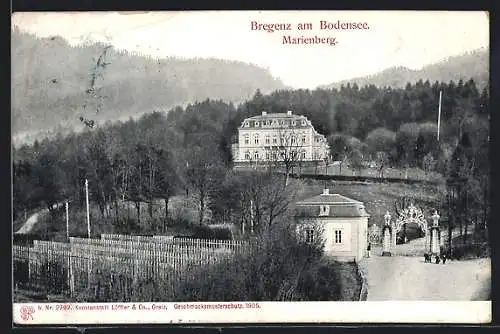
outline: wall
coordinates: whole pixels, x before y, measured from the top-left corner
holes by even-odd
[[[333,257],[339,261],[358,261],[365,257],[367,245],[368,217],[339,218],[329,217],[307,218],[300,218],[301,225],[300,222],[297,227],[297,231],[299,234],[301,230],[300,226],[306,226],[308,222],[318,221],[324,227],[325,239],[325,255]],[[343,229],[345,233],[343,233],[343,238],[347,237],[348,243],[341,246],[337,246],[334,244],[335,238],[335,229]]]
[[[358,235],[359,226],[367,219],[362,217],[358,218],[338,218],[326,217],[317,219],[325,225],[325,254],[334,257],[340,261],[351,261],[355,260],[357,261],[364,256],[363,250],[358,247],[363,245],[363,241],[360,245],[360,239]],[[335,236],[334,231],[337,229],[344,229],[343,237],[348,237],[347,243],[340,247],[334,245]]]

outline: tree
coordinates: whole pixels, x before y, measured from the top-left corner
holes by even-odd
[[[54,212],[54,205],[63,199],[61,192],[61,188],[60,179],[58,178],[57,157],[52,154],[43,152],[39,157],[33,167],[34,185],[34,198],[39,199],[42,203],[43,201],[50,212]]]
[[[431,172],[434,170],[436,163],[436,161],[432,153],[430,152],[424,156],[422,164],[425,171],[427,172]]]
[[[268,146],[266,154],[270,159],[275,167],[284,166],[285,172],[284,185],[287,186],[290,173],[297,164],[301,162],[303,157],[302,155],[305,154],[301,138],[301,132],[293,128],[289,128],[285,125],[284,127],[279,129],[277,139],[278,141],[277,145]]]
[[[349,154],[349,158],[351,167],[356,171],[360,172],[364,166],[363,161],[363,154],[360,148],[354,147],[350,150]]]
[[[334,134],[327,138],[329,145],[330,149],[330,153],[334,161],[339,161],[339,175],[342,171],[342,165],[347,161],[356,161],[361,161],[362,159],[363,144],[360,140],[355,137],[350,136],[341,134]]]
[[[396,149],[396,160],[402,165],[413,165],[415,161],[414,154],[414,147],[415,149],[419,131],[419,127],[418,123],[406,123],[401,125],[396,135],[395,141]]]
[[[384,177],[383,174],[384,169],[387,165],[389,162],[389,155],[387,152],[383,151],[379,151],[375,153],[375,160],[377,164],[379,171],[379,177],[382,178]]]
[[[163,149],[159,148],[155,150],[156,158],[158,165],[158,170],[154,194],[155,196],[163,199],[165,203],[165,213],[163,231],[165,232],[169,217],[168,204],[169,206],[169,199],[174,195],[181,184],[181,180],[179,176],[178,166],[175,162],[175,157],[173,153]]]
[[[419,132],[416,143],[414,154],[416,160],[420,162],[421,167],[425,167],[422,164],[425,156],[429,153],[435,156],[439,150],[439,146],[437,140],[437,128],[436,124],[432,123],[424,123],[419,125]]]
[[[393,132],[384,128],[378,128],[368,133],[365,142],[367,143],[369,152],[373,154],[380,151],[391,152],[395,144],[396,134]]]
[[[187,158],[186,179],[189,185],[194,189],[198,203],[199,209],[199,224],[202,224],[206,213],[207,203],[213,193],[221,182],[224,176],[225,170],[220,158],[217,153],[213,148],[196,146],[188,149],[187,154]]]

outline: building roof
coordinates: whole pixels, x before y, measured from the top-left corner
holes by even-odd
[[[363,204],[362,202],[349,198],[339,194],[330,194],[329,191],[323,193],[323,194],[308,198],[304,200],[297,203],[297,205],[305,205],[326,204],[330,205],[335,204],[352,204],[350,205],[359,204]]]
[[[320,205],[297,206],[295,210],[295,217],[312,217],[316,218],[327,217],[341,218],[358,217],[367,217],[369,216],[364,207],[364,205],[358,205],[335,205],[330,207],[328,214],[320,214]]]
[[[240,129],[251,128],[268,129],[283,128],[283,125],[279,124],[270,124],[262,126],[262,122],[276,120],[282,121],[286,121],[285,128],[309,128],[313,126],[306,116],[302,115],[294,115],[290,110],[286,113],[272,113],[262,112],[262,114],[247,118],[243,121],[239,128]],[[289,122],[294,120],[297,121],[295,125],[290,124]],[[259,126],[255,126],[255,122],[259,122]],[[245,123],[248,123],[249,127],[244,127]],[[305,124],[302,124],[302,121],[305,121]]]
[[[308,198],[302,201],[297,202],[296,205],[295,215],[299,217],[336,217],[340,218],[343,217],[368,217],[369,215],[366,211],[363,203],[359,201],[337,194],[330,194],[327,188],[323,194]],[[328,205],[329,209],[328,214],[320,215],[320,210],[322,205]]]
[[[246,120],[263,120],[279,118],[288,119],[296,119],[303,118],[307,119],[305,116],[301,115],[292,114],[284,113],[268,113],[263,115],[259,115],[247,118]]]

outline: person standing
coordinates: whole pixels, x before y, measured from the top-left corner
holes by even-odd
[[[370,258],[371,252],[371,243],[368,243],[367,250],[367,257]]]

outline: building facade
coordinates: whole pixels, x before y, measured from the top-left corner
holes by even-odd
[[[299,115],[294,115],[291,110],[286,113],[272,113],[262,112],[261,115],[248,118],[244,120],[238,130],[238,143],[232,145],[233,160],[236,162],[254,162],[281,161],[291,158],[295,161],[315,161],[322,160],[329,156],[329,147],[326,138],[322,135],[316,132],[310,121],[305,116]]]
[[[358,261],[364,257],[367,251],[368,239],[368,224],[369,214],[365,211],[365,207],[363,203],[338,194],[330,194],[329,189],[325,189],[321,195],[315,196],[296,203],[296,209],[295,218],[297,225],[297,232],[308,242],[314,241],[314,238],[321,238],[324,242],[325,255],[329,256],[339,261]],[[316,226],[320,227],[319,232]]]

